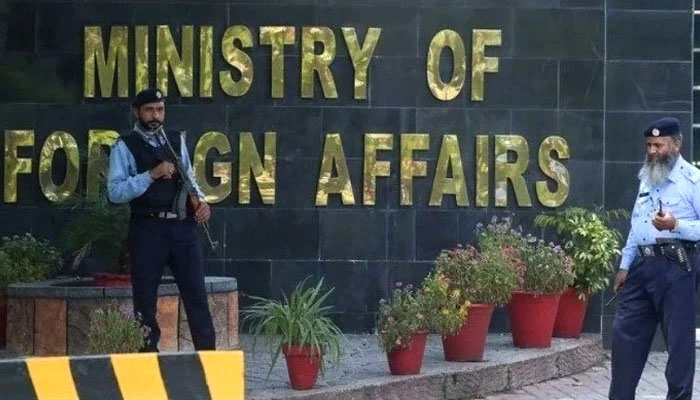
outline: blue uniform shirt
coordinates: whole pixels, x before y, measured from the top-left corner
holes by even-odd
[[[622,251],[620,269],[628,269],[638,255],[637,246],[655,244],[655,238],[672,238],[693,241],[700,241],[700,170],[689,163],[679,156],[667,179],[655,187],[649,187],[647,183],[642,180],[632,213],[631,222],[631,227],[626,244]],[[652,216],[658,211],[660,199],[662,203],[664,212],[669,211],[678,221],[677,230],[672,232],[667,230],[659,231],[651,224]]]
[[[108,179],[107,184],[109,200],[116,204],[126,203],[144,194],[148,188],[154,181],[150,175],[150,170],[137,175],[137,170],[136,161],[123,140],[118,140],[113,147],[110,153]],[[197,184],[194,178],[192,167],[186,145],[184,136],[181,136],[181,159],[187,173],[191,179],[200,199],[204,201],[204,196]],[[135,130],[148,138],[147,142],[152,146],[156,147],[160,145],[159,141],[155,136],[143,134],[136,126]]]

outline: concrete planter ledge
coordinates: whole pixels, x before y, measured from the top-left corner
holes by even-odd
[[[585,334],[578,340],[554,339],[550,349],[517,349],[513,347],[510,334],[493,334],[488,337],[485,361],[476,363],[457,363],[444,361],[440,338],[436,335],[430,335],[420,376],[393,376],[389,374],[386,356],[380,348],[376,337],[367,335],[348,335],[349,343],[345,345],[345,355],[337,368],[328,368],[325,377],[319,379],[316,389],[303,392],[292,390],[287,383],[286,368],[283,357],[278,361],[269,380],[265,381],[270,358],[264,351],[264,344],[258,343],[254,353],[250,351],[252,340],[247,336],[241,340],[246,353],[246,398],[253,400],[292,399],[318,400],[371,399],[413,399],[430,400],[465,399],[487,394],[515,389],[527,385],[580,372],[602,362],[604,355],[601,336],[597,334]]]

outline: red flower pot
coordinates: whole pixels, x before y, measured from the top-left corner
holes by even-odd
[[[93,273],[93,285],[103,287],[120,287],[131,286],[131,276],[127,274],[100,273]]]
[[[482,360],[489,326],[494,308],[494,305],[484,304],[471,304],[469,308],[467,320],[455,334],[451,335],[444,335],[442,339],[445,361],[478,361]]]
[[[6,340],[7,318],[7,299],[4,295],[0,295],[0,348],[6,348]]]
[[[584,318],[586,313],[587,305],[590,297],[590,293],[586,292],[583,300],[579,300],[579,291],[574,288],[568,288],[562,295],[559,305],[554,327],[553,336],[563,338],[579,338],[582,330]]]
[[[395,348],[387,353],[390,372],[394,375],[406,375],[419,374],[421,368],[428,331],[418,331],[412,335],[407,345],[402,347]]]
[[[550,294],[536,294],[525,292],[513,292],[508,308],[512,337],[515,346],[523,348],[545,348],[551,346],[551,340],[559,302],[562,293]]]
[[[303,347],[285,344],[282,347],[282,351],[285,356],[290,383],[293,389],[298,390],[308,390],[314,387],[318,377],[319,369],[323,354],[319,354],[316,350],[311,347]]]

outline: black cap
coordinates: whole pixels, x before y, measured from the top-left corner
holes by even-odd
[[[133,101],[133,107],[138,108],[145,104],[157,102],[164,102],[164,96],[159,89],[147,89],[138,93],[135,97]]]
[[[644,132],[644,137],[660,137],[678,135],[680,132],[680,123],[678,119],[670,117],[666,117],[653,122]]]

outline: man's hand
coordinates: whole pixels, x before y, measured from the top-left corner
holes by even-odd
[[[616,293],[617,293],[622,285],[623,285],[627,278],[628,272],[628,270],[624,269],[619,269],[615,277],[614,285],[613,289],[615,294]]]
[[[156,180],[160,178],[171,179],[173,174],[175,173],[175,168],[174,164],[166,161],[163,161],[154,168],[150,170],[150,174],[153,179]]]
[[[676,219],[670,212],[666,211],[662,214],[658,213],[658,212],[654,214],[652,220],[652,224],[657,230],[661,231],[665,230],[669,230],[669,231],[674,229],[676,225]]]
[[[197,223],[201,223],[205,222],[209,219],[211,214],[209,205],[204,201],[199,201],[199,202],[195,210],[195,214],[194,216]]]

